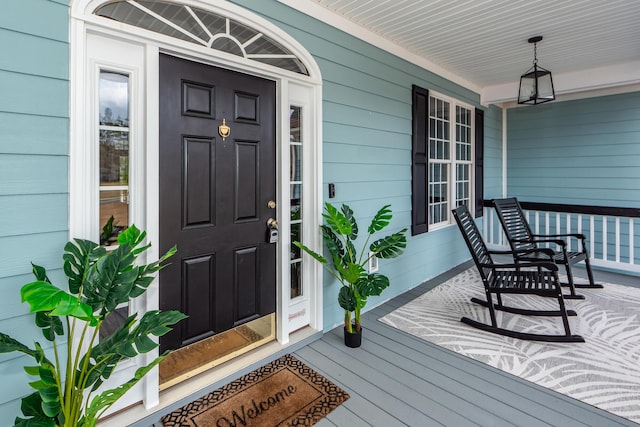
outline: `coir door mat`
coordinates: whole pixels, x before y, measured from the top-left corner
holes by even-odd
[[[311,426],[321,419],[350,397],[347,393],[291,355],[288,354],[190,403],[162,418],[164,426],[230,427],[237,426],[247,427],[294,426]]]

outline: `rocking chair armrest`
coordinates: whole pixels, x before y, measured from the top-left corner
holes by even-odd
[[[530,249],[521,249],[513,251],[514,255],[520,256],[525,255],[536,253],[542,253],[548,256],[552,259],[555,254],[555,253],[552,249],[548,248],[534,248]]]
[[[580,241],[580,242],[582,246],[581,252],[586,252],[586,237],[584,234],[580,233],[571,233],[569,234],[560,234],[538,235],[532,235],[535,237],[559,237],[574,238]]]
[[[529,254],[538,253],[542,253],[552,258],[555,253],[552,249],[548,248],[532,248],[530,249],[503,250],[491,250],[487,251],[491,254],[502,255],[512,255],[515,259],[519,256],[524,256]]]
[[[565,240],[559,239],[533,239],[531,240],[521,241],[515,240],[516,242],[527,243],[535,242],[536,243],[553,243],[558,245],[564,247],[567,245]]]
[[[528,262],[513,264],[491,263],[481,263],[478,265],[482,268],[501,269],[508,269],[510,270],[526,268],[543,268],[548,270],[558,272],[558,267],[555,263],[540,261],[541,262],[536,261],[532,262]]]
[[[553,234],[539,235],[535,234],[532,236],[537,237],[571,237],[583,240],[587,239],[585,235],[581,233],[570,233],[568,234]]]

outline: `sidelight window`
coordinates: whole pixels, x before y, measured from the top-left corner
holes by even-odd
[[[100,207],[99,211],[100,237],[101,245],[110,246],[116,243],[117,235],[129,225],[129,147],[130,143],[129,114],[129,75],[108,71],[101,69],[99,83],[99,124],[100,166],[99,170],[100,178]]]
[[[108,248],[117,245],[117,235],[129,226],[129,175],[130,141],[129,107],[130,101],[129,88],[130,78],[128,74],[105,70],[101,70],[99,76],[99,115],[98,119],[99,139],[99,208],[100,244]],[[110,316],[106,318],[100,329],[100,337],[108,336],[124,323],[129,313],[129,304],[125,303],[120,305]]]
[[[302,151],[303,150],[301,114],[302,108],[297,106],[290,106],[290,176],[291,238],[291,242],[297,241],[301,241],[302,231]],[[300,249],[291,243],[290,253],[291,273],[291,291],[290,298],[293,299],[303,294],[302,269],[302,257]]]

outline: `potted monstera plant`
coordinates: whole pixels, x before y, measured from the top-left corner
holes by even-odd
[[[344,330],[345,346],[358,347],[361,342],[362,331],[361,320],[361,312],[370,296],[379,296],[390,284],[388,277],[379,273],[368,273],[367,266],[372,257],[383,259],[395,258],[401,255],[406,247],[406,228],[375,241],[369,245],[372,236],[389,225],[392,215],[390,205],[385,205],[376,213],[367,229],[368,234],[360,249],[356,250],[359,228],[354,213],[348,205],[343,204],[339,210],[329,202],[325,203],[323,216],[326,222],[321,228],[324,242],[331,256],[331,263],[323,256],[297,241],[293,243],[320,262],[327,271],[341,283],[338,295],[338,303],[344,311]]]
[[[151,244],[144,244],[146,234],[132,225],[117,236],[118,247],[110,251],[91,241],[76,239],[65,244],[64,272],[68,278],[68,293],[53,285],[43,267],[33,264],[33,272],[36,280],[23,286],[21,292],[22,301],[28,303],[36,324],[50,345],[44,346],[36,342],[32,348],[0,332],[0,353],[18,351],[34,358],[33,365],[23,368],[35,380],[29,383],[36,392],[22,399],[21,409],[25,418],[17,417],[13,423],[19,427],[94,426],[107,409],[162,360],[166,353],[145,366],[138,369],[130,380],[113,389],[100,391],[100,386],[110,377],[119,362],[153,350],[158,345],[150,336],[160,336],[170,331],[170,327],[187,316],[177,311],[148,311],[138,318],[138,314],[132,314],[110,333],[100,334],[102,325],[119,305],[144,294],[153,281],[155,273],[161,269],[165,260],[175,253],[175,246],[156,262],[146,264],[136,263],[137,257],[149,248]]]

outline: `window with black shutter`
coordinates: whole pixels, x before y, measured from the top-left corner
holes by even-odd
[[[417,235],[452,223],[451,210],[463,204],[467,205],[478,217],[482,215],[483,156],[482,152],[484,119],[483,112],[457,100],[414,85],[412,89],[412,234]]]

